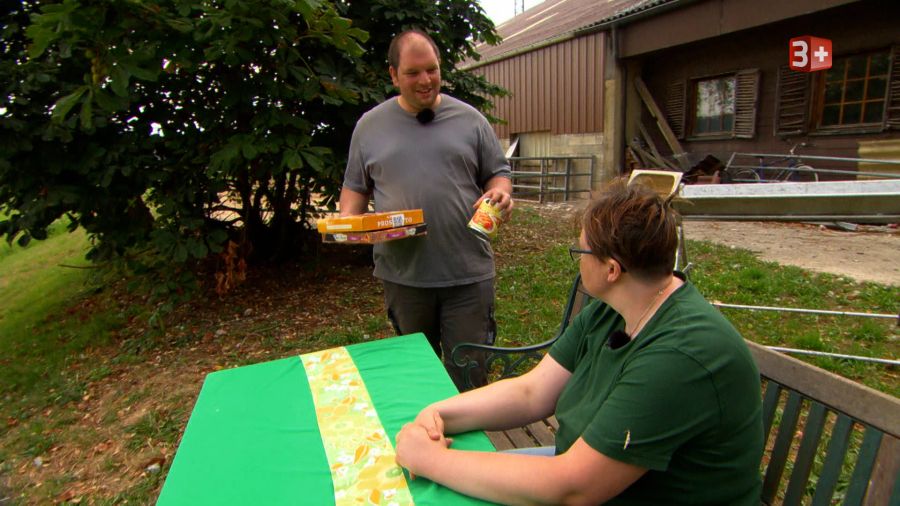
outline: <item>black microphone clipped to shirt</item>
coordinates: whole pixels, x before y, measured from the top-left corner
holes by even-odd
[[[608,336],[606,345],[610,348],[614,350],[622,347],[630,342],[631,338],[627,333],[622,330],[616,330]]]
[[[420,110],[416,115],[416,118],[422,125],[430,123],[434,119],[435,115],[434,110],[427,108]]]

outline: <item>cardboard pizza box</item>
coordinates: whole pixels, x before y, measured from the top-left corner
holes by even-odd
[[[391,228],[382,230],[372,231],[346,232],[326,233],[322,234],[323,242],[330,243],[353,244],[373,244],[390,241],[425,235],[427,232],[427,226],[424,222],[413,226]]]
[[[318,231],[323,234],[340,232],[342,233],[380,230],[415,225],[424,223],[424,217],[422,209],[412,209],[375,213],[370,213],[352,216],[326,218],[318,220],[317,225]]]

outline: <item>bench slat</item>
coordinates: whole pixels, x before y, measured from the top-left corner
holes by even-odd
[[[799,416],[802,398],[799,394],[793,391],[789,391],[788,398],[783,411],[775,442],[767,468],[763,484],[762,501],[770,505],[778,490],[794,436]]]
[[[900,504],[900,479],[896,475],[894,478],[894,484],[893,491],[891,497],[891,502],[888,504]]]
[[[549,420],[542,420],[528,425],[524,427],[515,428],[502,431],[486,431],[487,435],[498,451],[513,449],[546,446],[553,446],[555,443],[555,433]]]
[[[515,448],[515,446],[510,440],[504,432],[500,431],[486,431],[486,434],[498,452]]]
[[[839,478],[849,442],[853,421],[847,416],[839,413],[836,422],[832,430],[831,437],[826,452],[826,456],[813,498],[812,506],[827,506],[831,504],[831,500]]]
[[[817,402],[813,402],[809,411],[804,429],[800,447],[798,451],[783,502],[783,506],[792,506],[801,504],[812,467],[825,422],[827,412],[825,406]]]
[[[768,440],[771,428],[777,409],[782,387],[777,383],[773,381],[767,381],[765,394],[763,402],[763,409],[764,435],[766,442]]]
[[[536,440],[538,444],[537,446],[555,446],[555,433],[551,431],[547,423],[543,420],[528,425],[527,428],[531,434],[532,438]]]
[[[523,428],[517,428],[504,431],[513,443],[516,448],[527,448],[539,446],[538,442],[534,440],[530,434]]]
[[[802,361],[768,349],[757,343],[746,341],[762,376],[801,392],[808,398],[821,402],[834,411],[850,414],[854,419],[876,428],[895,437],[900,437],[900,399],[808,364]]]
[[[900,504],[900,439],[887,435],[883,435],[880,450],[872,474],[869,487],[864,502],[864,506],[873,506],[896,505]]]
[[[871,427],[866,426],[863,441],[843,505],[854,506],[861,505],[868,487],[869,481],[883,433]]]

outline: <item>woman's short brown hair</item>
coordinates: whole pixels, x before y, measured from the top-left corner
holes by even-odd
[[[646,186],[638,184],[628,185],[624,179],[618,179],[598,194],[585,212],[582,224],[587,244],[593,255],[604,261],[613,258],[622,263],[628,272],[639,278],[656,279],[672,273],[678,244],[677,226],[678,215],[671,205],[671,197],[666,198]]]

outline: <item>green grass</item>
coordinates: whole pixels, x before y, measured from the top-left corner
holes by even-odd
[[[708,243],[688,241],[688,252],[695,267],[691,273],[691,279],[709,300],[734,304],[897,315],[898,288],[870,283],[859,283],[841,276],[813,273],[797,268],[759,260],[749,252]],[[722,311],[746,338],[761,344],[880,358],[895,358],[900,356],[900,335],[893,319],[819,315],[723,308]],[[841,359],[795,355],[796,357],[895,396],[900,396],[900,382],[889,366]]]
[[[185,406],[180,406],[170,412],[162,410],[149,412],[138,421],[132,425],[128,429],[132,435],[131,439],[126,443],[126,447],[131,450],[137,450],[153,442],[161,442],[175,444],[180,436],[182,428],[180,420],[184,418],[183,413]]]
[[[861,283],[845,277],[810,272],[797,268],[759,260],[752,252],[704,242],[688,241],[687,252],[692,263],[691,280],[708,300],[734,304],[897,315],[899,288],[873,283]],[[564,230],[544,237],[545,246],[515,257],[514,261],[502,262],[498,269],[497,294],[498,345],[513,346],[538,343],[552,337],[557,327],[570,283],[576,271],[565,249],[577,237],[574,231]],[[880,358],[900,357],[900,336],[894,319],[818,315],[722,308],[722,311],[746,338],[762,344]],[[894,368],[880,364],[831,358],[794,355],[800,359],[895,396],[900,396],[900,381]],[[516,223],[525,223],[540,230],[553,230],[532,211],[526,208],[517,211]],[[502,240],[497,247],[502,259],[504,244]]]
[[[0,454],[0,476],[11,458],[24,456],[28,462],[35,457],[45,457],[56,445],[71,443],[60,439],[65,428],[81,418],[63,407],[71,401],[78,401],[84,394],[87,383],[107,373],[102,367],[86,364],[73,372],[70,367],[79,361],[79,356],[87,347],[103,343],[117,324],[106,311],[94,312],[78,306],[90,289],[91,271],[62,265],[86,266],[84,255],[89,245],[84,232],[66,233],[63,225],[55,224],[48,239],[43,241],[32,241],[26,248],[0,243],[0,371],[0,422],[21,426],[1,445],[6,447]],[[71,481],[67,474],[49,478],[42,488],[49,498]]]
[[[83,257],[91,244],[82,229],[68,234],[64,220],[59,220],[48,228],[48,240],[32,241],[25,247],[0,242],[0,400],[0,417],[10,420],[22,420],[50,406],[60,406],[81,398],[86,384],[106,377],[112,370],[108,364],[85,361],[82,352],[89,348],[106,346],[128,319],[144,310],[140,308],[119,309],[102,290],[100,275],[103,271],[96,269]],[[114,363],[128,359],[128,354],[115,357]]]
[[[120,325],[114,314],[80,308],[76,305],[90,290],[90,270],[63,266],[87,266],[84,256],[89,244],[83,232],[59,233],[60,229],[45,241],[33,241],[25,248],[4,243],[0,247],[0,351],[0,397],[6,400],[0,409],[0,416],[16,419],[53,404],[60,405],[80,397],[83,383],[97,376],[92,368],[73,375],[66,368],[78,359],[78,353],[87,347],[105,343],[110,333]]]
[[[66,234],[59,224],[47,241],[34,241],[26,248],[0,244],[0,423],[19,422],[15,434],[0,445],[0,475],[14,471],[8,465],[13,456],[39,456],[60,443],[60,431],[75,420],[59,407],[82,398],[89,383],[103,379],[117,370],[144,359],[145,351],[190,346],[201,338],[197,334],[154,344],[134,335],[104,361],[90,361],[90,349],[109,345],[131,316],[146,317],[146,308],[122,308],[95,290],[90,270],[60,267],[64,264],[86,266],[83,256],[89,244],[83,233]],[[573,225],[542,217],[537,211],[524,205],[517,208],[515,220],[502,229],[495,243],[498,265],[496,314],[499,346],[516,346],[540,342],[552,337],[557,330],[568,289],[577,269],[565,251],[578,235]],[[695,266],[690,277],[709,300],[732,303],[897,314],[898,289],[764,262],[749,252],[702,242],[688,242],[688,256]],[[895,321],[722,309],[746,338],[765,344],[870,356],[896,358],[900,353],[900,338]],[[327,329],[314,329],[289,338],[274,335],[270,321],[250,330],[274,357],[349,344],[368,338],[375,339],[392,333],[384,314],[378,311],[340,319]],[[127,429],[133,436],[125,442],[129,451],[140,451],[150,441],[171,444],[177,440],[190,400],[169,398]],[[900,396],[900,383],[895,368],[836,359],[797,357],[895,396]],[[147,475],[129,489],[112,498],[91,498],[95,503],[151,502],[168,468],[168,461],[161,472]],[[232,366],[269,359],[245,354],[236,347],[223,353],[219,360]],[[124,394],[129,405],[158,393],[140,387]],[[110,424],[118,416],[114,410],[103,411],[102,420]],[[111,459],[105,464],[113,475],[122,464]],[[349,297],[340,304],[358,308],[360,301]],[[53,417],[34,416],[53,408]]]
[[[0,262],[5,257],[14,255],[32,248],[47,241],[32,240],[24,247],[19,246],[14,240],[12,244],[7,243],[5,239],[0,240]],[[49,238],[65,234],[68,224],[68,220],[59,220],[48,226],[47,233]],[[4,219],[8,217],[0,212],[0,219]]]
[[[155,473],[144,473],[137,484],[126,491],[111,498],[98,498],[94,504],[101,505],[142,504],[152,504],[168,472],[171,463],[167,461],[160,471]]]
[[[498,334],[504,346],[535,343],[551,338],[555,333],[559,326],[568,290],[577,271],[576,265],[572,263],[567,251],[567,246],[559,244],[529,259],[527,263],[519,263],[500,269],[496,283],[497,291],[497,312]]]

